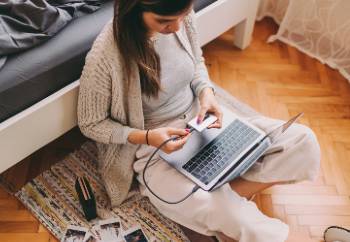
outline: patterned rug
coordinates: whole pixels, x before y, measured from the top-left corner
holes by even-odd
[[[98,214],[103,218],[108,218],[117,216],[121,218],[123,229],[127,229],[136,225],[140,225],[149,238],[153,238],[157,241],[189,241],[178,225],[161,215],[146,197],[142,197],[137,191],[133,191],[127,200],[117,209],[111,210],[108,201],[107,195],[103,187],[102,181],[97,171],[97,167],[95,162],[97,156],[95,142],[88,141],[82,145],[80,149],[70,154],[63,160],[46,171],[27,184],[18,192],[15,195],[56,238],[61,239],[67,226],[71,224],[89,228],[93,224],[86,221],[74,187],[75,181],[77,176],[85,176],[89,180],[96,199]]]
[[[97,171],[97,156],[95,142],[89,141],[81,145],[81,148],[71,153],[60,162],[52,167],[28,183],[20,190],[15,195],[34,215],[56,238],[61,239],[68,225],[75,225],[89,227],[93,224],[87,222],[84,217],[74,186],[77,176],[85,176],[89,181],[93,189],[96,200],[98,213],[102,219],[117,216],[121,218],[123,230],[136,225],[140,225],[149,238],[155,239],[157,241],[190,241],[177,224],[161,215],[149,201],[148,198],[142,197],[137,190],[131,192],[129,198],[117,209],[111,210],[108,202],[108,198],[103,186],[102,181]],[[239,102],[221,88],[216,86],[219,102],[242,115],[247,116],[257,114],[247,106]]]

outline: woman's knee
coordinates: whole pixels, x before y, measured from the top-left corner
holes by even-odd
[[[320,159],[320,148],[316,135],[311,128],[308,127],[304,125],[298,124],[298,129],[299,133],[303,138],[303,146],[305,146],[306,147],[308,152],[305,154],[309,159],[319,163]]]
[[[303,165],[301,167],[308,169],[310,171],[314,171],[314,175],[312,176],[316,176],[318,172],[320,166],[320,162],[321,156],[320,147],[316,136],[314,132],[308,127],[304,125],[298,124],[297,125],[296,130],[301,140],[298,142],[300,142],[299,146],[302,153],[303,158],[301,161]],[[311,177],[314,178],[316,177]]]

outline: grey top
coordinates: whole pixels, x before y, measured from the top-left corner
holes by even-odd
[[[195,71],[195,65],[189,54],[182,46],[175,35],[176,34],[170,34],[166,35],[162,34],[158,34],[151,39],[153,40],[155,49],[160,58],[161,70],[161,90],[158,97],[149,97],[143,94],[142,97],[145,127],[153,127],[163,122],[174,118],[180,115],[190,108],[194,99],[194,95],[192,90],[190,84],[193,79]]]

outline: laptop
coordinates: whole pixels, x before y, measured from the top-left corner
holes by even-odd
[[[212,191],[218,188],[224,184],[242,175],[268,150],[278,137],[288,129],[302,114],[301,113],[292,118],[288,121],[267,133],[256,127],[239,117],[229,110],[222,106],[223,116],[222,129],[206,129],[201,132],[193,132],[191,136],[183,147],[184,148],[168,154],[160,150],[160,156],[172,166],[199,186],[204,190],[208,191]]]

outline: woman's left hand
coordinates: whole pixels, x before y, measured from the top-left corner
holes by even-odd
[[[222,119],[223,115],[219,104],[215,97],[212,88],[207,87],[209,88],[205,88],[201,91],[199,96],[200,106],[201,107],[198,115],[197,122],[198,124],[202,122],[204,117],[206,113],[211,113],[217,117],[219,119],[212,124],[207,127],[210,128],[221,128],[222,126]]]

